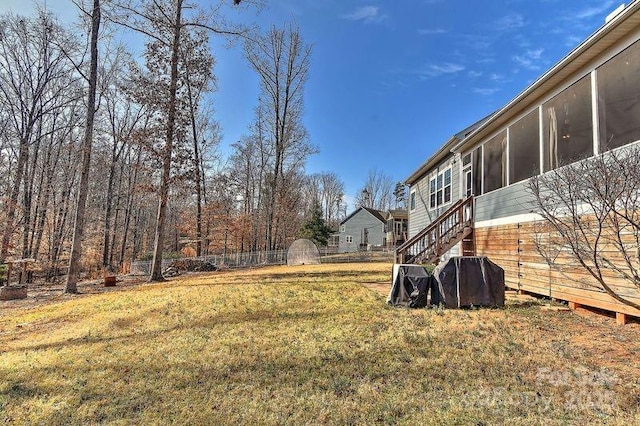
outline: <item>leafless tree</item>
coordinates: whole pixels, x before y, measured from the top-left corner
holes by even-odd
[[[308,141],[308,135],[302,123],[304,92],[304,85],[307,79],[310,63],[311,47],[304,43],[297,27],[289,25],[287,29],[271,28],[265,35],[246,43],[246,56],[249,62],[260,78],[262,93],[260,100],[263,115],[259,118],[266,124],[265,138],[272,150],[273,160],[270,164],[270,170],[266,175],[267,182],[266,223],[266,245],[268,249],[276,249],[278,239],[283,242],[283,238],[276,238],[276,230],[280,228],[280,218],[277,213],[286,197],[285,178],[292,175],[291,170],[303,168],[307,157],[315,151]]]
[[[266,249],[265,237],[266,221],[265,209],[267,198],[267,176],[272,167],[274,149],[268,137],[269,129],[266,119],[265,106],[259,103],[256,109],[255,119],[250,128],[250,135],[244,137],[239,141],[232,145],[233,151],[230,157],[229,171],[230,183],[238,198],[241,202],[240,211],[244,216],[251,229],[246,232],[248,235],[247,250],[255,251],[262,247]]]
[[[393,201],[395,200],[394,191],[395,186],[393,179],[380,170],[375,169],[371,169],[368,173],[367,179],[361,191],[356,195],[355,199],[356,205],[371,208],[382,211],[391,209]]]
[[[105,162],[107,170],[107,188],[105,194],[103,235],[102,266],[106,268],[113,268],[118,218],[118,213],[121,206],[120,202],[122,197],[118,189],[122,188],[126,164],[125,157],[130,155],[135,141],[134,134],[143,128],[149,121],[144,119],[146,115],[143,107],[134,103],[122,90],[121,85],[124,78],[122,74],[127,56],[122,50],[118,49],[115,54],[105,60],[112,71],[109,80],[102,82],[108,87],[104,87],[104,114],[103,123],[106,128],[102,130],[110,143],[108,157]],[[132,173],[128,173],[129,179],[136,178],[137,169]],[[128,208],[125,208],[125,223],[128,218],[127,213]],[[129,190],[132,183],[130,179],[127,190]],[[125,234],[122,239],[127,239]]]
[[[336,173],[328,172],[324,172],[307,176],[307,188],[308,192],[307,209],[310,213],[316,202],[322,208],[325,222],[331,227],[336,228],[340,220],[340,215],[344,198],[344,184]]]
[[[100,0],[93,0],[93,5],[91,10],[90,51],[90,64],[87,79],[88,86],[86,119],[82,147],[82,163],[77,202],[75,210],[74,230],[67,278],[64,291],[68,293],[77,293],[77,285],[80,269],[80,260],[82,253],[82,240],[84,232],[86,203],[89,187],[89,177],[95,113],[97,108],[96,97],[98,73],[98,41],[101,19],[101,9]]]
[[[2,101],[2,125],[4,129],[1,137],[7,149],[3,151],[7,155],[4,159],[9,177],[7,192],[8,196],[3,200],[4,220],[0,259],[7,257],[12,238],[17,226],[18,213],[22,211],[23,237],[23,254],[30,255],[29,234],[32,229],[32,197],[39,160],[40,147],[55,133],[65,120],[55,120],[67,106],[77,98],[69,61],[58,45],[66,43],[64,32],[52,17],[43,12],[34,19],[8,15],[0,16],[0,97]],[[23,198],[19,204],[21,189]]]
[[[582,285],[604,291],[617,301],[640,309],[640,305],[628,298],[628,287],[640,290],[640,146],[633,145],[561,167],[530,180],[529,189],[535,200],[535,210],[544,220],[536,226],[535,241],[537,250],[551,267],[558,270],[572,280],[578,279]]]

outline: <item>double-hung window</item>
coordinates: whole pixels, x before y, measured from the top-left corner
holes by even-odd
[[[450,203],[451,201],[451,180],[452,174],[451,167],[448,168],[438,173],[431,178],[429,184],[429,197],[430,209],[435,209]]]

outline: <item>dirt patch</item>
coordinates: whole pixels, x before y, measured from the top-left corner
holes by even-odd
[[[105,287],[103,279],[78,282],[78,295],[63,294],[64,282],[54,283],[38,282],[27,285],[27,298],[23,299],[6,301],[0,301],[0,317],[13,311],[27,309],[51,303],[89,295],[119,291],[136,287],[147,282],[147,277],[122,276],[116,278],[116,287]]]

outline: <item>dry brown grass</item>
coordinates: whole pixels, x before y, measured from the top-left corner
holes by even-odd
[[[295,267],[277,267],[180,278],[165,284],[145,285],[109,293],[86,295],[30,308],[4,310],[9,301],[0,306],[0,422],[52,424],[167,424],[505,424],[637,424],[640,420],[640,367],[638,363],[638,323],[616,328],[612,319],[590,315],[541,311],[536,304],[512,304],[501,310],[407,310],[386,306],[382,295],[362,285],[390,279],[390,264],[344,264]]]

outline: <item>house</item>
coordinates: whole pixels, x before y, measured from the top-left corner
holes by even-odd
[[[395,209],[388,212],[386,219],[386,247],[389,249],[393,249],[399,246],[405,242],[407,238],[408,228],[408,214],[407,210],[401,209]]]
[[[364,207],[360,207],[353,212],[340,223],[339,236],[339,247],[338,251],[342,253],[346,252],[365,251],[377,248],[382,248],[386,246],[386,231],[385,229],[387,213],[373,209]]]
[[[587,288],[553,270],[534,249],[534,225],[541,218],[532,212],[532,196],[526,189],[531,177],[548,172],[573,161],[579,161],[640,141],[640,0],[636,0],[610,14],[604,25],[498,111],[452,137],[406,180],[409,190],[409,240],[396,251],[397,263],[435,261],[443,256],[473,254],[486,256],[504,268],[507,287],[616,312],[622,318],[626,315],[640,316],[640,311],[619,302],[598,289]],[[640,303],[640,295],[635,287],[624,290],[634,302]]]
[[[329,237],[327,241],[326,252],[327,253],[337,253],[339,250],[340,233],[333,232]]]

